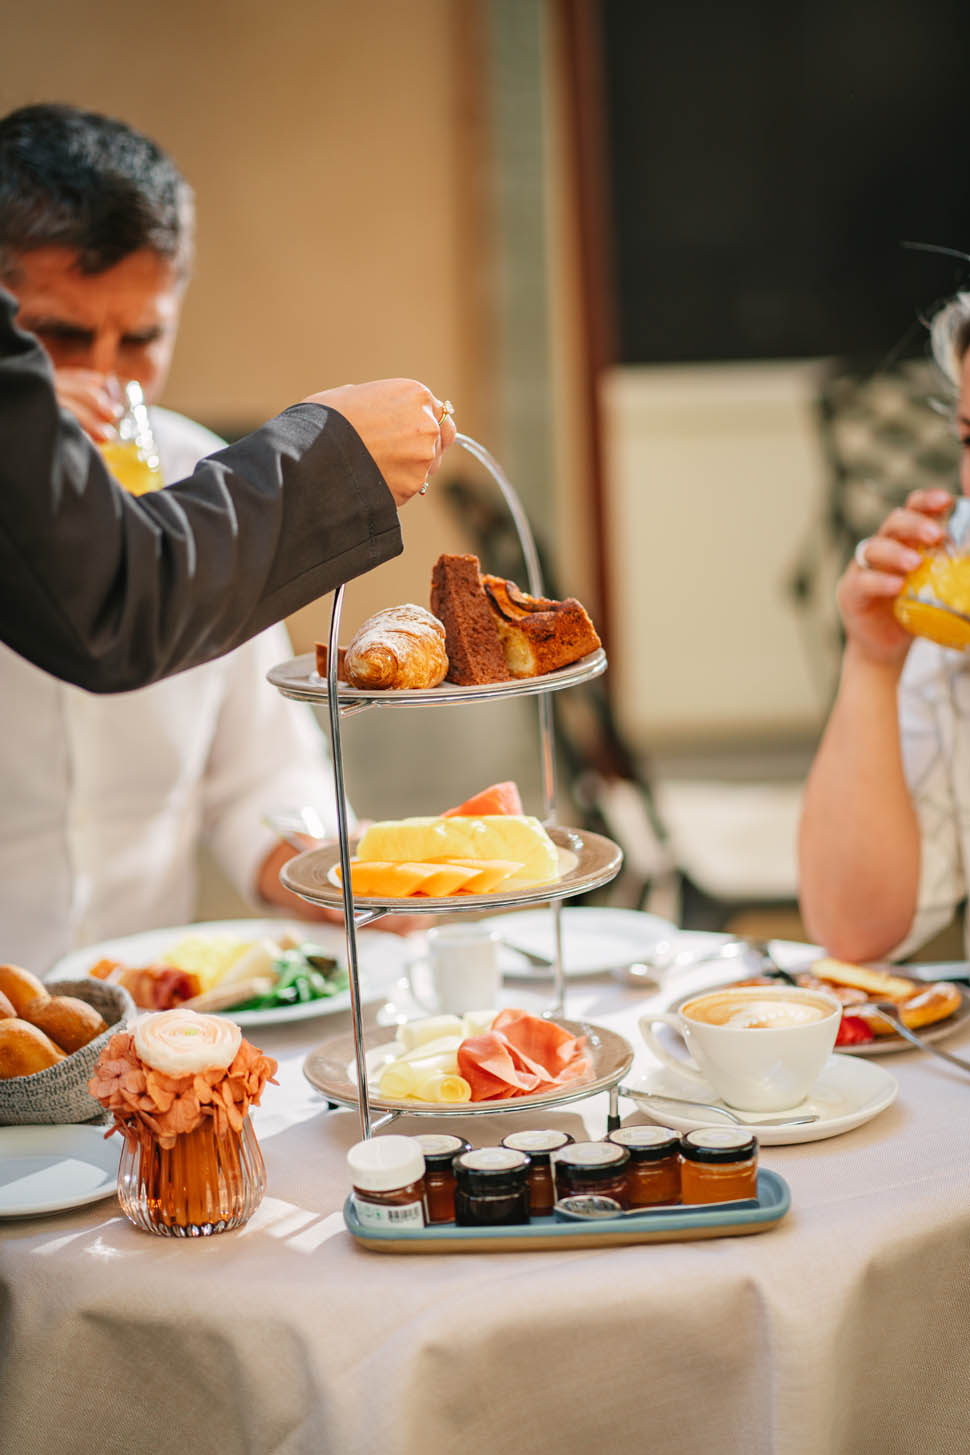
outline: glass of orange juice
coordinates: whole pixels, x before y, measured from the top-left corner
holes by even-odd
[[[100,449],[108,469],[117,481],[132,494],[138,495],[163,488],[164,482],[161,470],[159,453],[152,429],[150,418],[141,388],[137,381],[128,381],[122,385],[124,411],[118,421],[113,436],[101,444]]]
[[[922,561],[905,579],[903,587],[894,604],[895,618],[912,634],[925,637],[941,645],[961,650],[970,649],[970,498],[962,497],[956,503],[949,518],[946,536],[940,546],[924,553]]]

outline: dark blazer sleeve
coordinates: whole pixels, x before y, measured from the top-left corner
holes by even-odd
[[[403,547],[395,503],[373,460],[348,422],[334,411],[310,403],[294,406],[237,443],[200,462],[190,479],[153,494],[133,498],[110,478],[96,450],[69,414],[58,408],[47,358],[35,340],[13,326],[15,302],[0,289],[0,640],[42,669],[93,692],[127,691],[222,654],[305,604],[399,553]]]

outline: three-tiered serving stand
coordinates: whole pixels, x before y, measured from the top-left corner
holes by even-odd
[[[326,1095],[340,1104],[358,1105],[362,1138],[401,1113],[429,1115],[508,1112],[509,1102],[486,1102],[448,1107],[430,1104],[386,1106],[379,1124],[372,1123],[358,962],[357,931],[390,913],[402,911],[402,901],[354,897],[351,876],[351,839],[348,827],[340,720],[372,707],[425,707],[501,700],[508,697],[537,696],[538,705],[544,808],[542,820],[559,851],[563,869],[558,881],[531,889],[407,902],[407,907],[434,914],[479,913],[550,903],[553,922],[553,1002],[546,1014],[561,1018],[566,1010],[561,911],[563,899],[595,889],[613,879],[622,865],[622,851],[605,837],[556,825],[556,773],[551,693],[591,681],[606,671],[607,660],[602,648],[560,671],[539,677],[472,686],[443,685],[430,690],[369,690],[348,688],[338,682],[338,646],[344,587],[334,592],[329,633],[326,680],[317,674],[314,654],[305,654],[270,670],[267,678],[286,698],[318,705],[327,703],[339,840],[300,854],[285,864],[280,877],[285,886],[307,901],[344,910],[356,1081],[326,1083]],[[500,490],[511,515],[525,562],[530,594],[542,598],[544,591],[536,544],[519,497],[495,459],[475,440],[460,434],[455,441],[484,466]],[[610,1041],[593,1081],[540,1097],[543,1104],[581,1099],[602,1090],[610,1091],[609,1124],[618,1126],[617,1089],[633,1058],[626,1043],[610,1032],[603,1032],[593,1047]],[[526,1110],[532,1099],[523,1099],[512,1108]]]

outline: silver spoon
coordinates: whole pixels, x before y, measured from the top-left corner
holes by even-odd
[[[767,942],[740,937],[724,940],[713,946],[678,948],[678,941],[674,939],[658,940],[642,960],[613,972],[618,979],[637,986],[651,984],[657,987],[663,974],[674,969],[686,969],[711,961],[717,961],[743,955],[751,951],[760,958],[762,972],[791,984],[796,984],[794,977],[777,963]]]
[[[684,1212],[715,1217],[724,1212],[758,1207],[758,1199],[754,1198],[707,1204],[670,1204],[626,1209],[614,1198],[598,1194],[575,1194],[558,1200],[554,1207],[554,1217],[561,1221],[589,1221],[607,1218],[636,1219],[650,1219]]]
[[[820,1119],[818,1114],[803,1114],[796,1116],[781,1115],[753,1112],[741,1117],[725,1105],[706,1103],[687,1098],[672,1096],[663,1093],[639,1092],[635,1094],[653,1101],[663,1101],[692,1107],[702,1110],[718,1113],[734,1123],[745,1126],[754,1125],[797,1125],[813,1123]]]
[[[886,1000],[870,1001],[863,1007],[852,1007],[851,1011],[872,1009],[879,1011],[894,1027],[899,1034],[918,1048],[931,1053],[957,1066],[966,1071],[970,1071],[970,1061],[938,1047],[918,1035],[903,1022],[900,1016],[899,1008],[894,1002]]]

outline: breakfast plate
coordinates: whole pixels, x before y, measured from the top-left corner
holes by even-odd
[[[735,1113],[764,1145],[786,1145],[811,1142],[837,1136],[866,1123],[893,1103],[899,1087],[894,1077],[879,1064],[836,1054],[827,1060],[811,1095],[797,1106],[777,1115],[800,1116],[814,1114],[819,1120],[799,1125],[776,1125],[758,1121],[758,1112]],[[700,1109],[697,1101],[723,1105],[712,1088],[688,1078],[665,1066],[652,1066],[636,1073],[621,1086],[620,1093],[629,1097],[654,1121],[682,1132],[700,1127],[732,1125],[734,1118]],[[680,1099],[689,1100],[693,1105],[681,1104]]]
[[[133,968],[163,961],[166,954],[183,939],[210,936],[216,940],[250,942],[289,933],[320,946],[342,964],[346,964],[346,942],[343,927],[280,918],[276,919],[246,919],[204,922],[146,931],[106,941],[72,952],[56,963],[46,978],[55,979],[85,976],[100,959],[116,959]],[[357,943],[362,1002],[385,999],[389,977],[404,970],[409,955],[403,940],[396,935],[383,934],[371,936],[358,935]],[[351,1008],[351,993],[348,988],[323,998],[294,1005],[242,1011],[229,1008],[224,1013],[243,1028],[298,1021],[337,1013]]]
[[[704,961],[704,968],[707,973],[703,983],[692,984],[689,990],[682,989],[663,1009],[675,1011],[687,1000],[745,978],[743,971],[739,972],[737,959],[725,960],[723,975],[711,979],[712,973],[717,974],[717,957]],[[970,1017],[970,992],[962,986],[954,985],[960,1000],[958,1008],[943,1020],[917,1028],[921,1040],[932,1043],[943,1039],[966,1025]],[[912,1043],[898,1034],[877,1036],[873,1041],[836,1046],[837,1054],[870,1057],[916,1049]],[[776,962],[795,974],[801,970],[810,971],[811,961],[788,960],[783,954],[773,951]],[[906,977],[907,966],[892,966],[893,972]],[[914,980],[917,989],[926,988],[926,983],[921,980]],[[846,1013],[852,1015],[852,1006],[846,1006]],[[816,952],[811,960],[819,958]]]
[[[121,1138],[105,1139],[105,1127],[80,1124],[65,1125],[24,1125],[0,1127],[0,1217],[35,1216],[81,1206],[102,1199],[115,1193],[122,1143]]]
[[[601,1026],[556,1017],[556,1023],[575,1036],[586,1036],[586,1049],[592,1064],[592,1076],[583,1082],[574,1081],[545,1092],[476,1102],[450,1103],[384,1099],[373,1091],[368,1098],[371,1110],[413,1115],[458,1116],[507,1113],[537,1109],[582,1099],[612,1087],[626,1074],[633,1062],[633,1049],[628,1041],[616,1032]],[[329,1039],[310,1051],[303,1063],[304,1075],[316,1089],[338,1105],[357,1108],[358,1102],[357,1078],[354,1036],[349,1032]],[[378,1069],[387,1058],[380,1049],[395,1038],[397,1026],[375,1028],[367,1033],[367,1061],[369,1068]]]
[[[354,895],[354,905],[360,909],[406,909],[424,913],[467,912],[540,904],[586,892],[610,881],[619,871],[623,856],[618,846],[605,837],[583,830],[552,825],[546,828],[560,855],[560,878],[544,884],[482,894],[459,894],[441,898],[411,896],[407,898],[383,899]],[[286,887],[311,902],[342,910],[344,901],[335,874],[340,862],[339,843],[329,841],[287,861],[280,872],[281,881]],[[351,854],[356,842],[351,841]]]
[[[672,923],[654,914],[630,909],[582,906],[562,909],[562,922],[564,972],[567,978],[602,974],[643,959],[660,943],[676,938],[679,932]],[[551,911],[539,909],[490,917],[484,922],[498,934],[503,948],[523,954],[501,955],[500,960],[503,978],[551,978],[554,949],[554,926]],[[536,965],[525,958],[527,953],[549,957],[549,966]]]
[[[534,695],[570,687],[593,680],[606,670],[607,660],[604,650],[600,648],[575,662],[552,672],[529,678],[519,678],[510,681],[461,686],[446,682],[435,688],[421,689],[359,689],[338,682],[339,702],[359,706],[377,705],[406,707],[479,702],[498,697]],[[327,679],[316,672],[316,653],[307,653],[271,668],[266,679],[287,698],[313,703],[326,702],[329,696]]]

